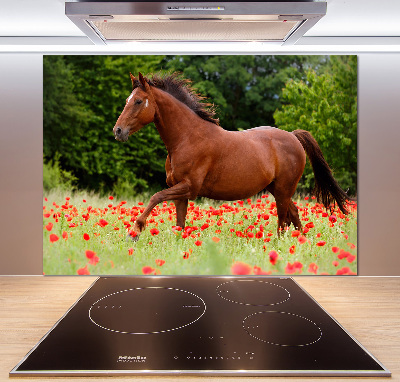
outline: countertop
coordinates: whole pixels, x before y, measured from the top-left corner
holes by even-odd
[[[304,289],[355,338],[393,374],[390,380],[400,381],[400,277],[367,277],[302,276],[294,278]],[[43,336],[97,278],[92,276],[0,276],[0,382],[21,379],[16,377],[9,379],[9,372]],[[129,379],[137,381],[197,381],[204,380],[221,381],[264,380],[266,377],[189,377],[185,376],[175,377],[146,376],[144,377],[119,377],[115,379]],[[60,382],[70,380],[66,378],[41,378],[35,377],[34,381],[55,380]],[[110,381],[109,377],[94,378],[73,378],[77,381],[87,379]],[[321,380],[343,381],[349,378],[321,378]],[[387,378],[358,378],[373,381],[389,380]],[[268,378],[269,381],[282,381],[284,378]],[[305,381],[311,378],[293,378],[293,380]]]

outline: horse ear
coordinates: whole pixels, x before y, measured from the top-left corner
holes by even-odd
[[[132,74],[133,73],[130,73],[130,77],[132,82],[132,86],[134,89],[135,85],[136,79]]]
[[[143,87],[144,88],[146,89],[146,86],[147,82],[141,73],[139,71],[139,80]]]

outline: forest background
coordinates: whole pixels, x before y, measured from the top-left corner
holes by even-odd
[[[128,198],[144,193],[152,193],[166,187],[164,166],[167,153],[164,145],[154,125],[149,125],[138,132],[125,144],[115,141],[112,130],[132,89],[129,73],[141,74],[181,72],[182,76],[191,80],[194,88],[216,106],[217,115],[223,128],[229,130],[242,130],[263,125],[275,126],[288,131],[299,129],[310,131],[319,144],[341,187],[351,195],[357,195],[357,56],[223,55],[219,56],[199,55],[186,56],[144,55],[121,56],[93,55],[46,55],[43,61],[43,162],[43,181],[44,191],[59,189],[70,192],[77,190],[95,191],[101,195],[113,194],[117,198]],[[313,187],[313,176],[311,168],[308,164],[297,190],[300,195],[309,195]]]

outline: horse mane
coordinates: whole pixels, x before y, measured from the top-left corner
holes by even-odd
[[[205,102],[203,101],[207,98],[202,96],[193,89],[191,80],[183,78],[179,73],[174,73],[165,75],[155,74],[150,78],[144,77],[145,81],[151,86],[153,86],[168,93],[187,106],[201,118],[214,124],[219,125],[219,119],[215,117],[215,108],[213,104]],[[134,88],[139,87],[143,88],[139,80],[135,78]]]

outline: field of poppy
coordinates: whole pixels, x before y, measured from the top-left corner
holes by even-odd
[[[66,196],[52,191],[43,199],[43,274],[62,275],[103,275],[107,274],[132,275],[182,275],[186,274],[199,275],[295,275],[299,274],[332,275],[353,275],[357,273],[357,203],[348,204],[349,214],[345,216],[338,210],[328,212],[310,196],[296,201],[303,227],[303,232],[290,228],[277,237],[276,205],[272,196],[264,195],[241,201],[219,203],[206,199],[189,203],[186,228],[175,227],[176,211],[173,203],[165,202],[155,207],[147,222],[147,228],[136,243],[129,238],[130,229],[137,216],[143,211],[149,197],[144,196],[131,200],[117,200],[112,196],[105,198],[80,192]]]

